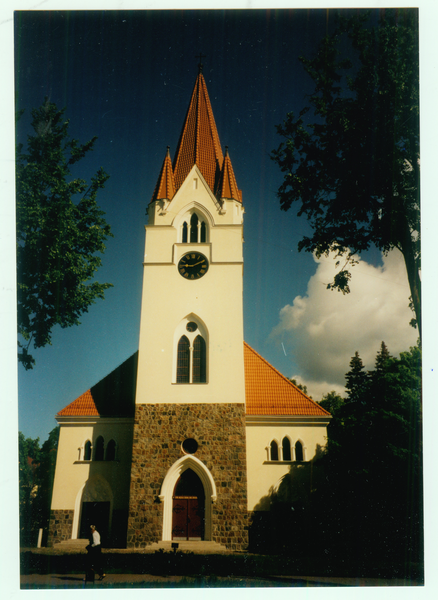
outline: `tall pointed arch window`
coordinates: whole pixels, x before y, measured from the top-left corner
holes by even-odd
[[[187,222],[184,222],[182,226],[182,243],[187,243],[188,239],[188,226]]]
[[[99,436],[96,441],[94,455],[94,460],[99,461],[105,460],[104,459],[104,438],[101,436]]]
[[[274,439],[270,444],[270,460],[273,461],[278,461],[279,459],[278,449],[278,445],[276,441]]]
[[[282,460],[285,461],[291,461],[291,444],[289,438],[285,437],[284,436],[282,443]]]
[[[199,241],[198,238],[198,227],[199,221],[198,217],[196,213],[195,213],[191,216],[190,223],[190,242],[192,243],[196,243]]]
[[[177,377],[176,379],[177,383],[190,383],[190,346],[188,338],[184,334],[180,339],[178,343],[177,352]]]
[[[116,443],[114,439],[112,439],[108,442],[106,450],[106,455],[105,457],[107,461],[114,461],[116,458]]]
[[[297,441],[295,445],[295,460],[298,462],[303,462],[304,458],[303,447],[302,443],[299,441]]]
[[[195,320],[193,315],[181,321],[175,333],[176,353],[174,383],[187,383],[191,384],[207,382],[208,352],[208,339],[207,332],[204,326],[200,321]]]
[[[193,210],[190,210],[184,217],[180,227],[180,241],[183,243],[204,243],[208,242],[208,226],[205,217],[201,214],[199,214]]]
[[[192,379],[193,383],[206,383],[206,347],[205,340],[199,335],[194,339],[193,352],[193,372]]]
[[[92,445],[90,440],[87,440],[86,444],[85,442],[84,453],[84,460],[87,461],[91,460],[92,450]]]

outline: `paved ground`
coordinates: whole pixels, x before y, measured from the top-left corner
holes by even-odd
[[[102,582],[88,583],[83,580],[83,574],[51,574],[47,575],[33,574],[21,576],[21,589],[74,589],[81,588],[85,589],[138,588],[230,588],[241,587],[245,588],[280,587],[333,587],[414,586],[422,586],[416,582],[396,579],[388,580],[365,578],[341,578],[292,576],[260,578],[222,577],[205,577],[155,576],[144,574],[109,574]]]

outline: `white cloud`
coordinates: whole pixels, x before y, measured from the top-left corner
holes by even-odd
[[[315,259],[318,265],[316,272],[309,280],[306,296],[296,296],[292,305],[285,305],[280,312],[280,322],[271,333],[271,338],[279,339],[290,349],[300,374],[291,376],[308,387],[308,393],[318,400],[323,394],[333,390],[341,392],[345,383],[345,374],[348,370],[351,357],[358,351],[367,369],[373,369],[376,354],[383,339],[391,354],[396,355],[416,344],[418,333],[408,324],[413,315],[408,305],[410,293],[403,258],[400,252],[394,250],[383,258],[383,266],[375,267],[362,260],[351,271],[350,294],[344,295],[340,292],[327,290],[327,284],[333,280],[336,270],[334,257]]]

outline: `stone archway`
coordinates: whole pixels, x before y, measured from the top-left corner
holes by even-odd
[[[203,489],[205,501],[203,516],[204,523],[203,540],[211,540],[212,530],[212,504],[217,498],[216,485],[210,472],[200,460],[193,456],[188,455],[183,457],[174,463],[167,473],[162,485],[159,498],[164,503],[163,518],[163,526],[162,541],[169,541],[172,539],[173,517],[173,508],[174,492],[178,490],[177,483],[180,478],[187,470],[191,470],[198,478]],[[192,483],[196,480],[191,475]]]

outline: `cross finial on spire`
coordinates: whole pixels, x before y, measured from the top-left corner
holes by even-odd
[[[199,62],[200,61],[198,65],[199,73],[201,73],[203,69],[202,58],[204,58],[207,56],[200,53],[199,56],[195,56],[195,58],[199,58]]]

